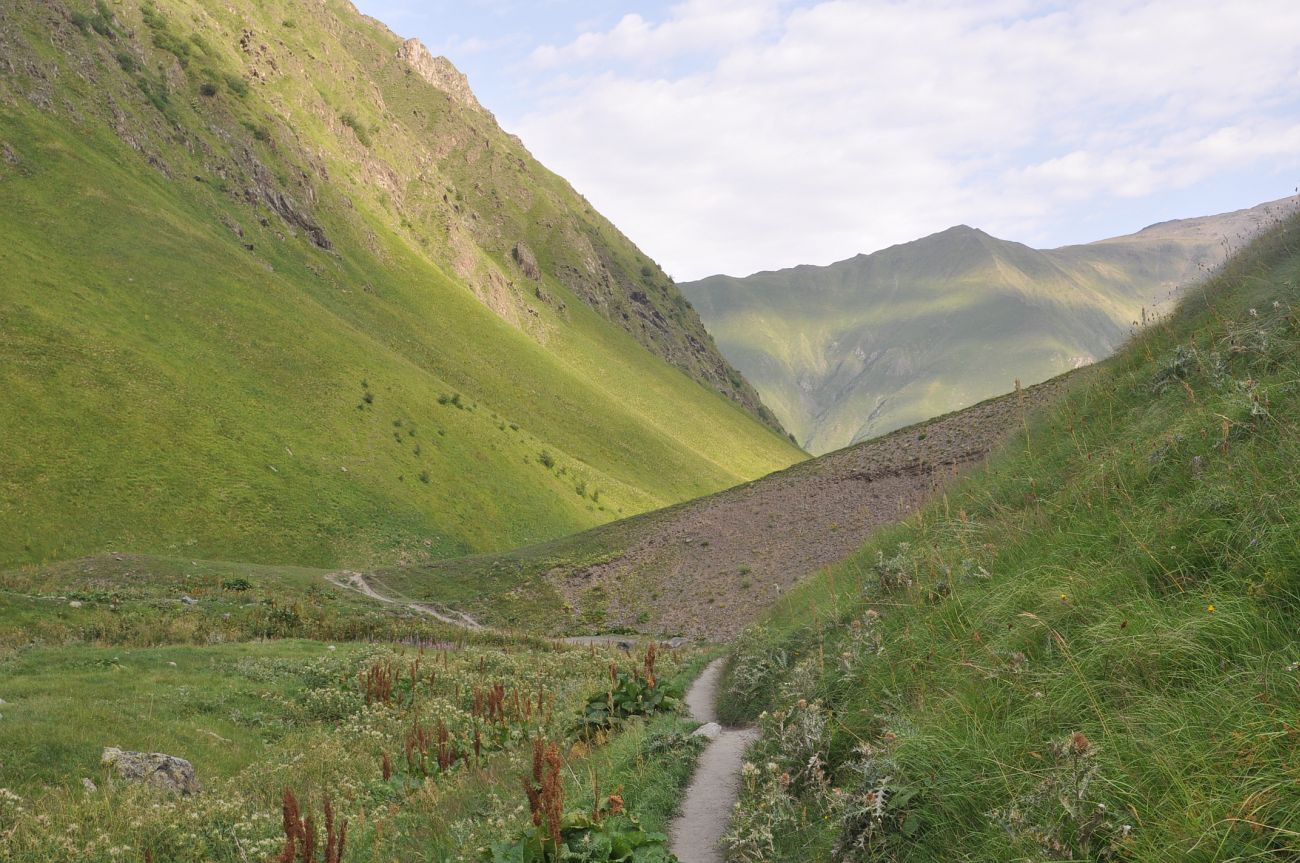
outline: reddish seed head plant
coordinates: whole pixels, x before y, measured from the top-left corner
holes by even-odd
[[[647,649],[644,662],[644,673],[648,686],[653,688],[655,685],[655,666],[657,655],[657,645],[652,641]]]
[[[532,776],[521,777],[528,800],[533,823],[545,830],[545,841],[558,846],[561,836],[564,796],[562,776],[562,761],[559,748],[555,743],[548,743],[539,737],[534,740],[533,751]]]
[[[299,803],[292,790],[286,787],[283,792],[282,802],[283,830],[285,834],[285,847],[273,863],[342,863],[346,845],[347,821],[343,820],[336,828],[332,801],[327,795],[324,801],[325,829],[325,845],[323,858],[317,856],[317,831],[311,812],[303,818]]]

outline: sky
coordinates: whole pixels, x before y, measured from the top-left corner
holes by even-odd
[[[480,101],[546,165],[563,176],[677,280],[832,262],[963,224],[1045,249],[1130,233],[1156,221],[1228,211],[1291,195],[1300,187],[1300,4],[1292,0],[985,0],[684,0],[680,2],[580,2],[576,0],[355,0],[359,8],[407,38],[414,35],[465,71]]]

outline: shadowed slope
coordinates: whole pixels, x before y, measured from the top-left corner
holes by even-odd
[[[1219,264],[1229,252],[1297,202],[1290,199],[1233,214],[1163,223],[1129,236],[1042,252],[962,225],[919,240],[822,267],[804,266],[740,278],[717,276],[682,286],[730,360],[758,387],[764,398],[805,448],[819,454],[972,403],[1010,388],[1016,379],[1027,385],[1107,356],[1137,324],[1160,314],[1178,294]]]

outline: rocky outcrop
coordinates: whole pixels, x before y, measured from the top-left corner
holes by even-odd
[[[299,205],[295,199],[278,188],[263,165],[257,164],[254,171],[254,185],[246,189],[245,198],[249,204],[263,203],[283,219],[291,226],[301,229],[318,248],[329,251],[333,246],[321,226]]]
[[[537,281],[541,280],[541,271],[535,255],[531,249],[521,241],[516,243],[511,252],[512,258],[519,267],[522,274],[530,280]]]
[[[193,765],[188,760],[160,753],[148,753],[127,751],[114,747],[108,747],[103,750],[101,763],[113,769],[120,778],[129,782],[142,782],[157,789],[183,795],[190,795],[198,792],[200,788]]]
[[[452,101],[479,111],[485,111],[471,90],[467,78],[445,57],[432,55],[419,39],[413,38],[405,41],[398,50],[398,57],[404,61],[418,74],[430,84],[450,97]]]

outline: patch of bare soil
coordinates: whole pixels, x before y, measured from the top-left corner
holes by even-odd
[[[593,592],[606,602],[606,625],[656,631],[715,641],[730,639],[800,579],[856,551],[876,529],[909,515],[964,469],[983,461],[997,445],[1022,426],[1030,413],[1061,395],[1073,375],[1066,376],[841,450],[739,487],[668,510],[613,560],[579,568],[552,571],[550,577],[574,608],[591,603]]]

